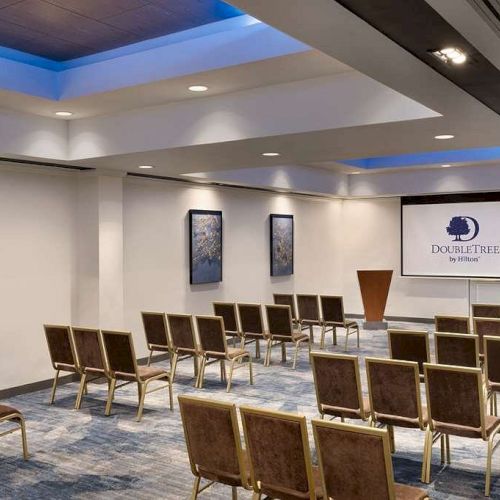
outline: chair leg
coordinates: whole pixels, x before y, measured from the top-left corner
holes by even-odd
[[[143,411],[146,392],[147,387],[147,383],[138,383],[138,388],[139,404],[136,419],[137,422],[140,422],[142,418]]]
[[[105,411],[105,415],[108,416],[110,415],[111,411],[112,402],[114,397],[114,392],[117,380],[115,378],[111,379],[111,380],[108,392],[108,398]]]
[[[230,363],[229,377],[228,379],[226,392],[230,392],[231,385],[234,368],[235,361],[233,358]]]
[[[59,376],[60,370],[56,370],[56,372],[53,383],[50,400],[49,399],[49,404],[52,405],[54,403],[57,385],[58,380]]]
[[[310,335],[310,339],[311,343],[314,343],[314,332],[313,325],[310,325],[309,327]]]
[[[256,359],[260,359],[260,340],[258,339],[256,339],[255,344],[255,355]]]
[[[445,436],[445,440],[446,458],[446,463],[449,464],[451,463],[451,456],[450,439],[448,434],[446,434]]]
[[[337,345],[337,334],[336,327],[334,326],[332,331],[333,335],[333,344],[334,346]]]
[[[296,369],[296,365],[298,356],[298,352],[300,347],[300,342],[296,342],[295,344],[295,348],[293,362],[293,366],[292,366],[294,370]]]
[[[493,392],[494,410],[494,416],[498,416],[497,396],[497,392]]]
[[[153,350],[150,350],[150,353],[148,359],[147,366],[150,366],[152,359],[153,354]]]
[[[356,327],[357,337],[357,346],[358,350],[360,346],[360,341],[359,337],[360,333],[359,330],[359,326]]]
[[[169,397],[169,401],[170,411],[172,411],[174,410],[173,401],[173,387],[171,379],[169,377],[168,385]]]
[[[445,459],[446,450],[445,441],[445,435],[441,435],[440,440],[440,447],[441,455],[440,453],[441,460],[441,464],[444,464],[446,460]]]
[[[205,369],[206,362],[206,358],[204,355],[201,360],[200,367],[200,369],[198,377],[198,388],[200,388],[200,390],[203,386]]]
[[[258,492],[253,492],[252,496],[252,500],[261,500],[262,496],[262,493]]]
[[[324,325],[323,324],[321,328],[321,332],[320,349],[322,349],[323,350],[325,346],[325,337],[326,329]]]
[[[350,332],[349,326],[348,328],[347,326],[346,331],[345,344],[344,351],[347,351],[348,345],[348,339]]]
[[[493,432],[489,437],[488,441],[487,460],[486,468],[485,487],[485,496],[488,497],[490,496],[491,480],[491,474],[492,456],[494,449],[494,439],[498,432]]]
[[[233,486],[232,489],[232,500],[237,500],[237,487]]]
[[[77,398],[75,404],[75,409],[78,410],[81,408],[81,404],[83,396],[84,389],[86,384],[86,380],[87,374],[83,373],[81,376],[80,384],[78,393]]]
[[[171,379],[173,383],[175,379],[178,357],[178,353],[176,352],[173,353],[171,364]]]
[[[426,429],[425,443],[424,454],[424,458],[422,466],[422,474],[421,481],[428,484],[430,481],[430,472],[432,456],[432,448],[433,434],[431,430],[429,424]]]
[[[394,428],[392,425],[388,425],[387,427],[389,436],[390,444],[390,449],[391,453],[394,453],[395,451],[395,443]]]
[[[285,342],[283,342],[281,343],[282,357],[282,362],[285,363],[286,361],[286,347]]]
[[[23,452],[23,456],[24,460],[28,460],[29,458],[29,454],[27,440],[27,436],[25,422],[24,417],[21,417],[19,422],[21,430],[22,442]]]
[[[195,481],[193,487],[191,496],[191,500],[196,500],[198,496],[198,492],[201,479],[199,476],[195,478]]]
[[[225,361],[223,360],[220,361],[221,380],[223,382],[227,381],[227,376],[226,372]]]
[[[272,341],[270,338],[267,342],[266,353],[265,359],[264,366],[270,366],[271,358]]]

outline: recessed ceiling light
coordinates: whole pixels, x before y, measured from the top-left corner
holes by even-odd
[[[73,115],[73,113],[68,111],[59,111],[55,112],[56,115],[62,117],[68,117]]]
[[[137,168],[144,169],[151,169],[155,167],[151,165],[150,165],[141,165]]]
[[[349,175],[354,175],[361,174],[361,172],[359,171],[355,171],[353,172],[349,172]]]
[[[276,152],[266,152],[261,154],[263,155],[261,156],[272,157],[280,156],[280,153]]]
[[[188,90],[194,92],[204,92],[208,90],[208,87],[204,85],[193,85],[188,87]]]
[[[450,167],[453,165],[449,164],[442,164],[441,167],[446,167],[444,168],[448,167]]]
[[[449,134],[444,134],[440,135],[436,135],[434,138],[438,140],[445,140],[454,138],[456,136]]]
[[[467,60],[467,56],[464,52],[457,48],[451,47],[446,48],[432,51],[432,54],[443,62],[448,63],[450,62],[454,64],[463,64]]]

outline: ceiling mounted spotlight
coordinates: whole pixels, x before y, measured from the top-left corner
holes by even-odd
[[[450,167],[453,165],[449,164],[442,164],[441,167],[447,168],[445,167]]]
[[[188,90],[192,92],[204,92],[208,90],[208,87],[204,85],[193,85],[188,87]]]
[[[266,152],[262,153],[262,156],[271,157],[281,156],[280,155],[280,153],[276,152]]]
[[[68,111],[59,111],[55,112],[56,116],[63,117],[69,117],[73,115],[73,113]]]
[[[449,134],[443,134],[439,135],[436,135],[434,138],[438,140],[445,140],[452,139],[456,136]]]
[[[142,169],[151,169],[155,167],[151,165],[150,165],[141,165],[137,168]]]
[[[432,54],[443,62],[445,63],[462,64],[467,60],[466,54],[459,49],[453,47],[449,47],[443,49],[431,51]]]

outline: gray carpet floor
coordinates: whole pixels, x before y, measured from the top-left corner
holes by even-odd
[[[311,370],[307,358],[307,349],[302,350],[296,371],[292,370],[289,350],[288,363],[281,363],[280,349],[275,348],[270,368],[264,368],[262,360],[255,360],[255,386],[248,385],[248,373],[244,368],[235,372],[232,392],[227,394],[219,378],[218,364],[207,367],[205,388],[197,391],[193,386],[193,365],[191,361],[180,362],[174,387],[175,403],[174,413],[168,410],[168,396],[166,391],[158,391],[147,396],[143,420],[139,424],[135,420],[137,390],[135,383],[118,390],[111,417],[104,417],[106,385],[91,384],[80,411],[73,409],[78,384],[67,384],[60,387],[54,406],[47,405],[50,391],[46,390],[14,397],[1,402],[16,407],[26,415],[31,459],[26,462],[21,459],[19,432],[0,439],[0,498],[33,499],[103,498],[110,499],[128,498],[145,499],[189,499],[193,480],[188,461],[176,397],[180,394],[193,394],[208,398],[302,414],[310,419],[318,416]],[[434,448],[431,485],[425,486],[432,500],[483,498],[486,445],[482,440],[451,438],[452,465],[440,466],[439,445]],[[424,433],[417,430],[396,429],[396,452],[393,458],[395,481],[423,487],[419,480],[420,475]],[[366,392],[364,356],[388,357],[387,338],[385,331],[361,331],[361,349],[355,348],[355,337],[350,337],[349,353],[360,355],[363,385]],[[493,459],[492,498],[500,498],[500,450]],[[200,498],[215,499],[231,498],[230,488],[217,485],[200,494]],[[339,330],[339,346],[333,347],[330,335],[327,347],[329,351],[343,352],[344,332]],[[392,323],[392,327],[429,329],[429,325],[403,324]],[[238,498],[249,499],[252,493],[240,490]],[[315,445],[310,435],[311,449]],[[168,361],[160,363],[168,368]]]

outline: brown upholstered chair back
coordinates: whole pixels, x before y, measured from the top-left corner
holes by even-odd
[[[420,384],[418,363],[411,361],[394,360],[373,358],[365,358],[370,400],[370,408],[376,417],[394,416],[409,420],[409,425],[418,423],[423,426],[420,396]]]
[[[216,316],[196,316],[196,319],[201,349],[206,352],[226,353],[227,349],[223,318]]]
[[[319,303],[318,296],[316,295],[297,294],[298,317],[302,320],[307,320],[318,321],[320,317]]]
[[[474,330],[475,334],[479,336],[479,347],[480,353],[483,353],[484,343],[484,336],[491,336],[500,337],[500,319],[494,318],[479,318],[475,317],[474,320]]]
[[[132,338],[132,334],[128,332],[109,331],[103,330],[102,333],[103,344],[108,362],[109,370],[113,373],[120,373],[132,375],[137,375],[137,367]]]
[[[253,333],[264,334],[264,328],[262,316],[262,310],[260,304],[247,304],[239,303],[237,306],[241,324],[241,328],[242,332],[247,333]]]
[[[235,303],[226,303],[214,302],[213,307],[214,315],[222,317],[224,321],[224,327],[226,331],[231,332],[237,332],[239,331],[237,318],[236,305]]]
[[[436,362],[439,364],[475,367],[479,367],[479,344],[477,335],[465,334],[443,333],[435,333],[435,344]]]
[[[479,368],[457,367],[425,363],[424,367],[426,384],[428,412],[434,424],[452,424],[477,429],[483,427],[484,420],[481,416],[482,392],[481,370]]]
[[[75,351],[70,326],[50,325],[44,325],[44,328],[50,355],[52,363],[55,369],[59,365],[77,366]]]
[[[265,305],[269,334],[272,336],[291,337],[293,330],[291,311],[290,307],[285,305]]]
[[[241,441],[235,405],[231,403],[221,402],[186,396],[179,396],[178,398],[186,443],[190,462],[193,473],[212,480],[216,478],[220,482],[234,486],[246,485],[246,472],[243,468]]]
[[[76,351],[81,369],[86,369],[86,368],[105,371],[105,358],[103,348],[101,343],[100,334],[98,329],[91,329],[87,328],[73,327],[72,330],[74,338]]]
[[[387,500],[394,499],[394,484],[389,442],[387,430],[358,426],[350,424],[313,420],[312,424],[322,479],[325,498],[339,500],[364,500],[368,499]]]
[[[484,339],[485,367],[485,374],[489,382],[493,383],[500,384],[500,337],[495,337],[486,336]]]
[[[428,335],[427,331],[398,330],[393,330],[389,329],[388,331],[390,355],[392,359],[396,359],[408,361],[416,361],[419,365],[419,372],[423,374],[423,363],[430,362],[430,356]]]
[[[169,344],[167,325],[165,315],[164,313],[154,312],[141,312],[147,342],[149,346],[159,346],[168,348]]]
[[[361,385],[359,370],[358,357],[352,355],[312,352],[310,357],[311,361],[316,391],[317,401],[319,412],[323,413],[326,407],[349,410],[359,411],[363,411],[363,405]]]
[[[491,318],[500,318],[500,304],[472,304],[472,317]]]
[[[470,334],[469,318],[466,316],[435,316],[435,332],[454,333]]]
[[[293,294],[273,294],[274,304],[279,305],[288,305],[291,309],[292,320],[296,320],[298,318],[297,313],[294,296]]]
[[[340,296],[327,296],[321,295],[320,298],[323,320],[326,322],[334,323],[343,324],[345,320],[343,304],[343,298]]]
[[[316,498],[307,493],[314,492],[311,461],[305,417],[301,417],[296,415],[245,407],[240,407],[246,445],[254,489],[260,482],[262,494],[275,498]]]
[[[178,348],[181,349],[196,350],[196,341],[195,332],[193,324],[193,319],[191,315],[183,314],[167,314],[167,320],[170,336],[171,346],[174,350]]]

